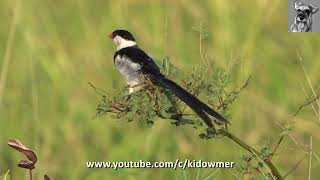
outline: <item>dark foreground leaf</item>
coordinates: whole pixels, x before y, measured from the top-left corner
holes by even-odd
[[[30,169],[30,170],[35,168],[34,166],[37,161],[37,157],[34,151],[23,144],[23,143],[16,139],[11,139],[13,140],[8,140],[8,145],[19,152],[25,155],[28,158],[25,160],[20,160],[18,164],[19,167],[23,168]]]

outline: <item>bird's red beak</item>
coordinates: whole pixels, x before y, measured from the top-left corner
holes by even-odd
[[[113,34],[112,33],[108,35],[108,37],[109,39],[113,39]]]

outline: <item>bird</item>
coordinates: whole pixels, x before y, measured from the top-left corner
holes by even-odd
[[[160,86],[170,91],[177,97],[187,105],[202,119],[209,128],[214,128],[214,125],[211,119],[208,115],[212,116],[215,120],[215,122],[219,122],[219,124],[228,124],[229,121],[202,101],[172,80],[168,79],[165,75],[161,73],[159,68],[153,59],[147,53],[140,49],[134,37],[130,32],[126,30],[121,29],[119,30],[115,30],[110,34],[108,36],[109,39],[113,40],[116,46],[116,50],[113,57],[115,66],[120,73],[124,78],[129,86],[129,94],[136,92],[142,89],[144,82],[146,82],[146,79],[151,81],[154,85]]]

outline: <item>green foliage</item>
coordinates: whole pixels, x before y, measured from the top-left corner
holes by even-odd
[[[127,89],[125,88],[119,91],[114,95],[105,93],[104,91],[98,91],[101,98],[97,106],[97,116],[100,117],[106,114],[110,114],[113,119],[130,122],[135,121],[141,121],[151,125],[159,119],[165,119],[172,120],[172,124],[177,126],[184,125],[191,125],[195,128],[199,128],[204,126],[202,120],[191,111],[170,91],[161,87],[157,86],[150,82],[146,82],[143,89],[130,95],[127,94]],[[238,96],[240,91],[247,85],[247,81],[242,87],[232,89],[231,84],[231,80],[232,74],[221,67],[216,66],[202,67],[197,67],[188,75],[180,75],[182,74],[177,68],[173,66],[168,57],[167,57],[158,63],[162,71],[167,77],[172,78],[176,81],[180,79],[183,87],[193,94],[212,106],[222,114],[227,116],[229,107]],[[209,139],[219,134],[215,129],[206,128],[205,132],[198,135],[203,139]],[[93,86],[96,90],[98,89]]]
[[[9,176],[10,171],[9,169],[6,173],[0,176],[0,180],[10,180],[10,174]]]
[[[273,153],[269,153],[269,148],[264,148],[259,152],[228,131],[226,125],[218,128],[213,127],[209,128],[203,128],[204,124],[201,119],[186,107],[171,91],[158,86],[150,81],[146,80],[142,90],[128,95],[125,89],[123,89],[114,95],[108,95],[103,91],[91,85],[102,97],[97,107],[97,117],[107,114],[111,114],[112,118],[124,121],[141,121],[146,123],[151,126],[159,119],[167,119],[172,121],[176,126],[185,125],[191,125],[195,128],[201,128],[203,132],[199,134],[199,138],[207,140],[219,136],[226,136],[235,142],[244,149],[251,153],[251,157],[244,159],[244,164],[239,172],[243,175],[249,173],[253,170],[266,177],[273,176],[282,179],[279,172],[270,161],[274,153],[283,139],[282,135]],[[210,104],[226,116],[228,110],[230,106],[238,97],[239,93],[248,85],[249,77],[242,87],[232,88],[231,83],[232,74],[221,67],[214,66],[210,66],[194,68],[190,75],[181,80],[183,83],[183,87],[196,96],[205,99],[205,102]],[[182,74],[170,63],[169,58],[165,58],[160,65],[163,73],[167,76],[174,74],[175,80],[179,78],[176,74]],[[256,165],[251,164],[251,159],[256,159]],[[266,168],[263,167],[266,166],[268,171],[264,172]],[[221,125],[217,121],[216,125]]]
[[[260,152],[262,156],[267,157],[270,153],[268,148],[267,147],[263,147],[265,148],[262,148]]]

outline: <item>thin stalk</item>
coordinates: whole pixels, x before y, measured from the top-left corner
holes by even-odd
[[[312,140],[312,135],[310,138],[310,151],[309,164],[308,179],[309,180],[311,180],[311,175],[312,161],[312,157],[313,153],[311,152],[313,151],[312,148],[313,150],[312,143],[313,143]]]
[[[8,71],[10,61],[11,57],[11,53],[15,35],[18,19],[18,2],[15,2],[15,6],[14,10],[13,19],[10,26],[7,42],[5,52],[3,59],[4,60],[3,63],[2,70],[0,78],[0,106],[1,106],[3,95],[4,90],[6,82]]]
[[[256,155],[261,154],[258,151],[243,141],[230,132],[224,129],[221,130],[223,134],[247,151],[256,156]],[[261,158],[264,162],[270,169],[271,173],[277,180],[281,180],[283,179],[280,173],[276,167],[275,167],[271,161],[272,160]]]
[[[29,169],[29,179],[32,180],[32,171],[33,170]]]
[[[311,90],[314,97],[316,98],[317,96],[312,84],[311,80],[303,63],[303,60],[299,53],[298,54],[298,58],[301,64],[301,67],[304,73],[307,80],[309,86]],[[319,98],[316,102],[318,106],[319,111],[318,114],[318,118],[320,122],[320,102]]]

